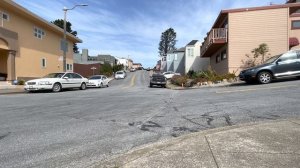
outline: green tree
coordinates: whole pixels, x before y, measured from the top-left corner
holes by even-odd
[[[72,27],[72,25],[68,20],[66,23],[66,30],[67,32],[73,34],[71,35],[77,36],[77,31],[73,31],[71,27]],[[50,22],[63,29],[64,29],[64,20],[62,19],[57,19],[57,20]],[[73,43],[73,52],[75,53],[79,53],[78,48],[76,43]]]
[[[265,60],[265,57],[268,52],[269,52],[269,48],[267,44],[265,43],[263,43],[259,45],[258,48],[254,48],[251,52],[254,54],[254,58],[258,58],[259,56],[263,57],[261,58],[261,62],[262,64]]]
[[[160,56],[162,56],[166,55],[168,51],[175,50],[176,48],[175,46],[177,41],[176,38],[176,33],[173,28],[170,28],[168,29],[161,34],[161,38],[159,44],[159,52]]]
[[[115,72],[116,72],[124,69],[124,65],[122,64],[117,64],[112,67],[114,73]]]
[[[102,65],[100,69],[100,73],[107,76],[111,76],[113,73],[113,67],[108,63],[106,63]]]

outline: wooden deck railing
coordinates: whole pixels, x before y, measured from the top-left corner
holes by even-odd
[[[202,56],[207,49],[208,49],[211,44],[216,43],[221,41],[225,41],[226,44],[227,40],[227,36],[228,32],[227,28],[215,28],[217,29],[212,29],[208,34],[208,36],[204,39],[206,40],[202,43],[201,50],[201,54]]]

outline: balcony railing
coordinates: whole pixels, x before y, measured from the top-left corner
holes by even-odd
[[[227,28],[215,28],[217,29],[213,29],[209,32],[207,37],[205,38],[203,44],[202,42],[201,51],[201,55],[204,55],[205,53],[209,48],[212,44],[219,43],[217,44],[223,43],[227,43],[227,38],[228,32]]]

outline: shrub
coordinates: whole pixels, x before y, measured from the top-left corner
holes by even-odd
[[[188,71],[187,76],[192,79],[193,79],[197,78],[197,73],[193,70],[189,70],[191,71]]]
[[[113,69],[111,65],[107,63],[105,63],[105,64],[101,66],[100,73],[104,75],[109,76],[113,75]]]
[[[182,86],[182,83],[185,87],[186,82],[187,84],[188,78],[189,77],[185,76],[174,75],[171,79],[171,83],[175,85]]]
[[[25,83],[25,81],[23,80],[18,80],[17,85],[24,85]]]
[[[233,73],[230,73],[223,75],[223,79],[233,79],[237,76]]]

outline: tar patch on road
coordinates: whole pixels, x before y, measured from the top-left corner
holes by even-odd
[[[8,132],[4,134],[0,134],[0,140],[4,139],[6,137],[10,134],[12,133],[10,132]]]
[[[149,131],[149,128],[158,127],[159,128],[162,126],[156,123],[151,121],[147,121],[146,123],[142,124],[141,128],[140,129],[144,131]]]
[[[132,122],[127,124],[130,126],[140,126],[140,130],[145,131],[149,131],[150,129],[148,128],[161,128],[162,126],[157,123],[156,123],[152,121],[148,121],[144,123],[140,122]]]

